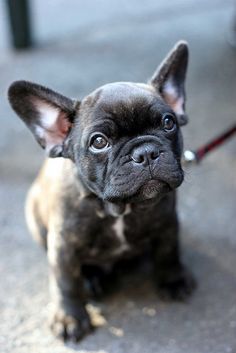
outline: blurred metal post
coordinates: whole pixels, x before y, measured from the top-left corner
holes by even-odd
[[[32,46],[32,41],[31,28],[30,17],[29,4],[28,0],[6,0],[9,19],[11,31],[13,48],[18,49],[23,49],[28,48]]]
[[[234,47],[235,49],[236,47],[236,1],[234,1],[234,13],[232,19],[232,23],[230,28],[228,32],[227,39],[230,45]]]

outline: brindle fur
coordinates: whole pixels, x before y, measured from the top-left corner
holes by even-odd
[[[50,280],[53,302],[55,307],[51,325],[54,332],[65,339],[78,340],[92,329],[88,313],[85,308],[86,296],[83,283],[82,265],[91,266],[111,267],[120,259],[125,257],[129,258],[151,249],[155,272],[155,279],[159,294],[166,298],[185,299],[191,292],[195,283],[180,261],[178,239],[178,221],[176,213],[176,197],[175,188],[179,186],[183,179],[183,173],[180,163],[182,148],[182,136],[179,126],[186,122],[184,111],[184,103],[180,106],[178,101],[166,96],[165,84],[169,74],[178,91],[177,96],[185,97],[184,82],[187,63],[187,47],[185,43],[179,43],[155,74],[148,85],[131,83],[117,83],[103,86],[79,102],[71,100],[41,86],[22,81],[14,83],[9,89],[9,99],[14,109],[30,128],[42,146],[47,148],[46,134],[38,136],[37,124],[41,129],[40,115],[35,106],[35,99],[56,108],[60,112],[60,118],[66,125],[65,134],[60,144],[50,145],[47,151],[51,157],[60,157],[56,159],[47,159],[27,198],[26,213],[28,226],[35,239],[46,248],[50,265]],[[163,152],[157,165],[134,167],[128,158],[137,138],[143,138],[146,143],[153,138]],[[105,129],[107,124],[108,132],[116,143],[110,155],[91,155],[86,147],[86,136],[90,134],[95,125]],[[132,195],[130,190],[134,187],[134,195],[152,178],[166,181],[158,184],[159,192],[152,198],[143,199]],[[171,112],[176,115],[178,125],[175,133],[167,137],[160,129],[161,116],[166,112]],[[56,130],[53,124],[52,139]],[[52,132],[48,128],[47,135]],[[178,105],[178,111],[173,109]],[[168,182],[169,188],[165,189]]]

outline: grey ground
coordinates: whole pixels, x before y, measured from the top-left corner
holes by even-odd
[[[35,35],[38,45],[35,49],[24,53],[12,53],[7,46],[3,1],[0,5],[0,117],[1,121],[0,138],[1,155],[0,160],[0,231],[0,313],[0,351],[4,353],[64,353],[68,352],[119,353],[157,353],[211,353],[236,352],[236,157],[236,138],[232,140],[210,156],[199,166],[187,170],[185,183],[180,189],[179,211],[182,225],[182,248],[185,261],[194,273],[199,283],[197,291],[187,304],[166,304],[158,300],[148,272],[137,270],[137,275],[127,278],[118,293],[98,304],[107,320],[107,324],[88,337],[79,345],[63,345],[51,336],[47,326],[48,299],[47,274],[47,262],[44,253],[33,243],[26,229],[23,212],[25,195],[43,159],[43,154],[26,129],[11,111],[3,95],[12,81],[23,78],[42,83],[73,97],[82,96],[99,85],[112,81],[122,80],[145,81],[152,73],[156,66],[176,40],[183,38],[189,41],[191,56],[187,87],[188,97],[187,109],[190,117],[190,123],[184,130],[186,147],[194,148],[236,121],[236,51],[228,45],[227,40],[233,13],[232,1],[203,0],[161,1],[91,1],[46,1],[34,0]]]

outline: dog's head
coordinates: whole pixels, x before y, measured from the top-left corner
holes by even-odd
[[[84,98],[81,102],[67,98],[47,88],[29,82],[21,81],[14,82],[9,89],[9,99],[13,108],[31,130],[40,144],[47,152],[50,157],[63,157],[72,159],[77,167],[79,177],[87,188],[104,200],[116,203],[134,202],[154,198],[158,198],[167,192],[179,186],[183,180],[183,173],[180,162],[182,150],[182,138],[180,126],[188,122],[185,113],[185,95],[184,84],[188,59],[188,48],[186,42],[179,42],[173,49],[156,71],[148,84],[118,82],[105,85],[99,88]]]

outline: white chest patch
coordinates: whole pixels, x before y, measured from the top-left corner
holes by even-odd
[[[112,227],[113,231],[114,231],[116,236],[119,240],[120,245],[114,250],[114,254],[116,254],[117,255],[129,250],[130,248],[130,246],[127,241],[125,237],[124,230],[124,221],[123,217],[125,216],[119,216],[115,221],[115,222]]]

